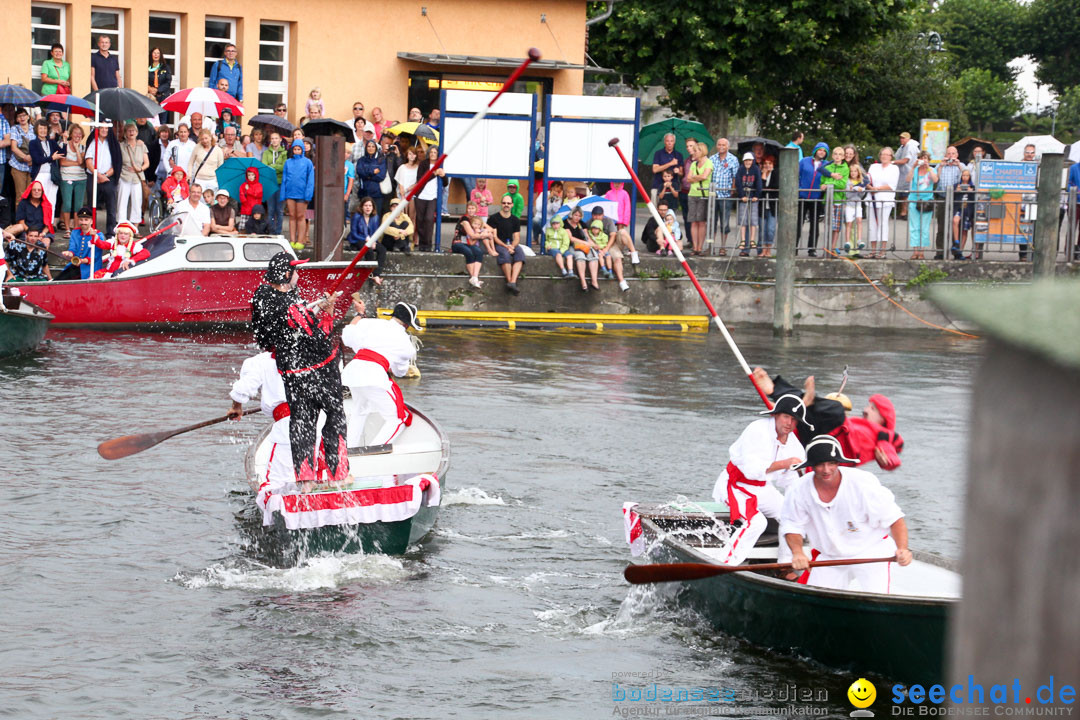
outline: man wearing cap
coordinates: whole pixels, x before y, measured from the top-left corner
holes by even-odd
[[[285,387],[286,400],[290,410],[290,442],[295,476],[303,492],[308,492],[320,479],[320,455],[324,458],[329,481],[336,484],[351,482],[346,442],[347,422],[344,414],[337,344],[333,337],[333,298],[327,294],[314,310],[304,304],[296,288],[298,278],[297,267],[304,262],[282,251],[271,258],[264,282],[252,296],[252,324],[256,342],[262,349],[273,353]],[[321,453],[317,439],[317,425],[321,410],[326,416],[321,439]]]
[[[71,231],[68,243],[68,249],[61,254],[73,260],[58,276],[56,280],[90,279],[92,273],[101,270],[104,252],[110,249],[111,245],[105,239],[103,234],[93,229],[92,224],[92,211],[86,207],[82,207],[77,213],[78,227]],[[93,266],[89,263],[93,254]],[[79,264],[74,264],[77,257]]]
[[[728,541],[728,555],[722,561],[736,566],[744,561],[765,529],[768,518],[779,518],[784,498],[775,485],[787,486],[799,476],[791,469],[806,460],[805,452],[794,431],[798,420],[805,420],[805,407],[798,395],[790,394],[779,398],[771,409],[760,414],[773,416],[753,421],[729,448],[730,462],[719,476],[712,495],[717,502],[726,501],[729,508],[732,533]],[[781,554],[787,554],[781,544]]]
[[[391,319],[365,318],[366,308],[362,300],[354,297],[353,306],[358,315],[342,330],[342,342],[355,354],[342,371],[342,382],[349,387],[352,395],[353,407],[348,426],[347,440],[350,448],[391,444],[412,422],[412,414],[405,405],[402,393],[393,376],[405,376],[416,356],[416,349],[407,331],[411,328],[418,331],[422,329],[416,318],[417,310],[415,306],[402,302],[396,303]],[[373,414],[382,417],[382,424],[365,443],[365,429],[368,419]]]
[[[843,590],[852,589],[852,581],[861,591],[887,594],[890,590],[891,562],[808,569],[810,561],[840,560],[894,556],[899,565],[906,566],[912,559],[904,516],[893,495],[873,474],[851,467],[856,462],[844,455],[837,440],[829,436],[820,436],[806,447],[807,461],[795,469],[810,468],[814,470],[796,481],[788,491],[782,506],[780,528],[783,544],[792,552],[792,566],[795,571],[805,571],[798,581],[803,584]],[[804,536],[811,547],[811,557],[807,557],[802,546]]]

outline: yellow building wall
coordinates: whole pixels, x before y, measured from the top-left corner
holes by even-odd
[[[494,0],[385,0],[381,2],[264,0],[254,1],[186,0],[179,7],[163,0],[127,0],[123,9],[104,1],[92,7],[124,10],[124,61],[121,69],[124,86],[144,90],[150,40],[148,33],[150,11],[180,13],[182,50],[179,74],[181,88],[204,84],[204,23],[207,15],[222,17],[222,9],[245,10],[237,19],[238,57],[244,69],[244,102],[248,117],[256,113],[258,90],[259,23],[264,20],[290,23],[289,88],[287,99],[290,120],[297,121],[311,87],[320,86],[329,116],[349,120],[353,101],[362,100],[370,120],[372,107],[381,107],[387,120],[407,120],[408,74],[410,70],[505,77],[510,68],[467,68],[406,62],[397,58],[398,51],[523,58],[529,47],[539,47],[545,59],[584,63],[586,6],[585,0],[539,0],[509,4]],[[92,3],[80,0],[66,4],[65,58],[72,64],[73,92],[81,96],[89,92],[90,16]],[[10,32],[0,52],[0,79],[31,86],[31,33]],[[531,77],[552,77],[555,93],[581,94],[582,71],[529,71]],[[14,27],[30,28],[31,4],[28,0],[5,0],[5,18]]]

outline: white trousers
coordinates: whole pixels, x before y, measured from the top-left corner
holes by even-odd
[[[738,565],[744,562],[767,527],[767,518],[779,519],[785,497],[768,481],[763,487],[746,486],[746,490],[738,489],[734,493],[743,519],[738,526],[733,526],[734,531],[728,542],[729,551],[723,562],[729,565]],[[718,501],[727,502],[727,473],[723,472],[719,478],[714,491],[714,498]],[[785,542],[781,539],[778,552],[778,562],[790,562],[791,553]],[[751,494],[757,499],[757,512],[747,522],[746,513],[746,504]]]
[[[122,180],[118,182],[117,222],[131,222],[136,225],[142,222],[142,184],[138,181],[131,183]],[[129,201],[131,206],[129,212]]]
[[[352,414],[348,421],[347,440],[348,448],[380,445],[391,443],[405,427],[404,422],[399,420],[394,396],[390,389],[389,378],[384,386],[380,385],[350,386],[353,403]],[[369,438],[365,439],[364,432],[368,417],[373,414],[377,415],[383,419],[383,425]]]
[[[807,584],[820,587],[845,590],[849,589],[884,594],[890,593],[891,567],[893,563],[874,563],[870,564],[811,568]],[[895,555],[897,548],[894,540],[887,536],[851,558],[846,559],[884,557]],[[839,559],[822,553],[815,559],[819,561],[825,560]]]
[[[868,212],[869,232],[868,241],[872,243],[881,243],[883,248],[889,239],[889,220],[895,206],[893,202],[868,202]]]
[[[286,482],[295,482],[295,475],[291,452],[291,445],[287,442],[276,442],[271,445],[271,452],[266,472],[260,484],[269,482],[271,486],[276,486]]]

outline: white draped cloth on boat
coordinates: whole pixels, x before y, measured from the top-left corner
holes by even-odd
[[[256,501],[263,513],[263,525],[273,525],[275,513],[280,513],[288,529],[292,530],[317,528],[326,526],[397,522],[411,518],[425,505],[437,507],[440,503],[440,484],[434,473],[423,473],[404,479],[402,483],[381,487],[307,493],[300,493],[296,483],[275,484],[265,483],[259,490]],[[429,498],[424,502],[425,490]]]

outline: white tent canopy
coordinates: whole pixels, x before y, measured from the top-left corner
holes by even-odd
[[[1068,152],[1067,159],[1075,163],[1080,162],[1080,140],[1068,146]]]
[[[1051,152],[1064,153],[1066,146],[1051,135],[1039,135],[1035,136],[1026,136],[1022,138],[1007,149],[1004,154],[1005,161],[1022,161],[1024,149],[1027,145],[1031,144],[1035,145],[1036,151],[1036,159],[1039,159],[1044,153]]]

